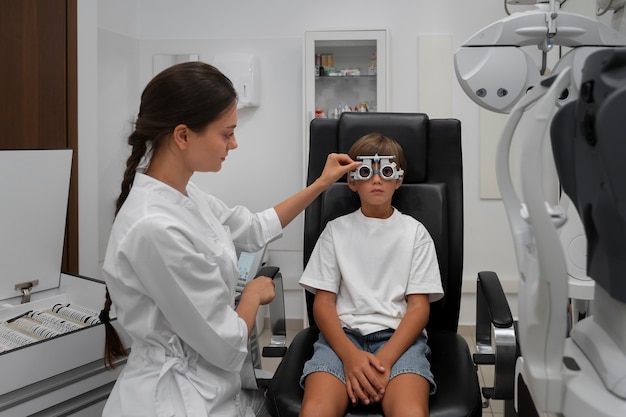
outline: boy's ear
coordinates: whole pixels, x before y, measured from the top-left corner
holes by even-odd
[[[357,190],[355,183],[355,180],[351,178],[348,178],[347,183],[350,189],[354,192],[358,191]]]

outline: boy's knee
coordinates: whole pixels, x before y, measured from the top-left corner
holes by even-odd
[[[428,417],[430,413],[428,406],[428,399],[425,401],[420,401],[415,398],[396,397],[383,403],[383,410],[386,417]]]
[[[414,404],[396,404],[390,405],[388,404],[384,409],[384,413],[385,417],[429,417],[429,409],[427,405],[426,406]]]
[[[332,410],[325,401],[304,401],[301,408],[300,412],[299,417],[330,417],[332,416],[343,417],[344,413],[340,413],[336,410]]]

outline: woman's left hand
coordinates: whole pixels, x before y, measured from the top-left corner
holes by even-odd
[[[356,169],[361,163],[360,161],[356,162],[351,159],[347,154],[332,153],[328,155],[327,160],[319,180],[323,180],[327,186],[329,186],[340,178],[345,174]]]

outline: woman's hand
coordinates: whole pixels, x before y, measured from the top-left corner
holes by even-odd
[[[258,277],[247,283],[244,288],[240,299],[236,309],[237,314],[245,321],[248,329],[248,335],[252,334],[252,331],[254,327],[259,306],[267,304],[272,301],[275,295],[275,284],[271,278],[261,276],[263,277]]]
[[[326,188],[330,185],[335,182],[345,174],[356,169],[361,163],[360,161],[356,162],[354,161],[346,154],[332,153],[328,155],[327,160],[322,173],[318,179],[323,182]]]
[[[272,279],[268,277],[263,276],[259,276],[246,284],[242,294],[242,299],[245,294],[252,295],[251,293],[258,297],[259,305],[265,305],[270,303],[274,299],[275,295],[275,285]]]
[[[274,207],[283,228],[285,227],[326,189],[343,175],[352,170],[354,170],[362,163],[353,161],[347,154],[337,154],[333,153],[328,155],[326,164],[321,175],[312,184],[288,199],[280,203]]]

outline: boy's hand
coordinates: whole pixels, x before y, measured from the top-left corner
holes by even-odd
[[[343,361],[346,380],[346,387],[348,396],[353,405],[360,401],[365,404],[381,401],[383,396],[386,385],[381,382],[383,373],[388,373],[377,358],[373,354],[359,350],[356,353]]]
[[[379,370],[373,367],[372,367],[374,372],[377,377],[379,384],[383,387],[381,391],[380,398],[374,402],[377,402],[382,401],[382,398],[390,379],[390,375],[391,367],[383,367],[384,371],[379,371]],[[369,400],[373,401],[375,400],[371,399]]]

